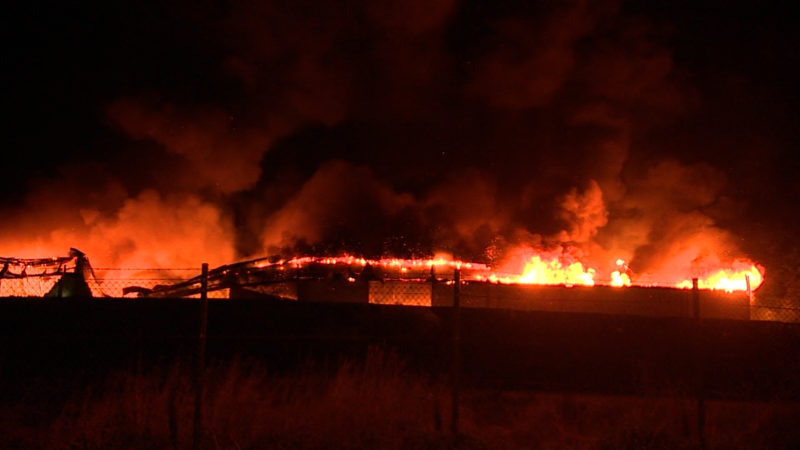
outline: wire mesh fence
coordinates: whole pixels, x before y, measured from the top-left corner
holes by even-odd
[[[83,277],[93,297],[112,297],[116,298],[137,296],[134,294],[125,294],[124,289],[134,286],[144,289],[152,289],[158,286],[168,286],[189,280],[200,275],[200,268],[94,268],[90,276]],[[69,296],[64,292],[59,293],[58,284],[64,274],[54,274],[49,276],[34,276],[0,279],[0,297],[22,297],[31,298],[53,296],[51,297]],[[209,292],[209,298],[229,298],[229,292],[225,289]],[[198,294],[186,297],[200,297]]]
[[[124,297],[123,289],[132,286],[138,286],[149,289],[161,285],[169,285],[183,281],[199,275],[200,268],[176,268],[160,269],[138,268],[96,268],[93,276],[86,279],[94,297]]]
[[[433,306],[433,283],[419,282],[411,282],[399,280],[389,280],[387,281],[373,281],[369,283],[369,303],[393,305],[422,306]]]
[[[166,268],[162,269],[142,268],[96,268],[93,276],[86,280],[94,297],[129,297],[138,295],[124,292],[125,288],[137,287],[146,290],[151,290],[160,286],[169,286],[196,278],[200,275],[200,268]],[[229,298],[228,290],[215,290],[208,293],[209,298]],[[199,294],[186,296],[190,298],[199,297]]]
[[[61,277],[57,275],[45,277],[28,277],[0,279],[0,297],[44,297],[50,292]]]
[[[800,323],[800,307],[788,304],[774,305],[768,305],[756,304],[750,307],[750,320],[771,321],[793,323]]]
[[[232,274],[222,274],[221,281],[209,287],[208,297],[214,299],[262,296],[298,301],[347,302],[430,307],[435,306],[451,306],[453,302],[453,271],[444,271],[424,277],[419,273],[410,274],[402,273],[364,279],[351,271],[321,271],[303,272],[299,270],[293,275],[284,275],[280,278],[257,279],[254,283],[238,285]],[[509,284],[465,279],[460,291],[461,307],[517,309],[523,310],[691,317],[691,289],[641,287],[579,286],[567,287]],[[199,286],[200,268],[95,268],[85,280],[93,297],[136,297],[145,292],[148,297],[200,297],[199,291],[175,291],[171,286],[195,283]],[[704,310],[701,316],[750,320],[800,323],[800,307],[790,302],[777,303],[773,298],[767,303],[760,301],[757,295],[704,290],[700,293]],[[58,284],[62,274],[38,275],[28,277],[0,279],[0,297],[33,297],[60,296]]]

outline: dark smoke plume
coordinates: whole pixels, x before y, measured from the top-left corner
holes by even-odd
[[[135,86],[119,86],[101,107],[116,148],[104,148],[105,155],[61,166],[56,176],[40,179],[22,204],[7,208],[1,253],[50,251],[77,246],[93,256],[96,265],[224,263],[236,258],[273,254],[350,252],[368,256],[426,256],[444,250],[465,258],[495,263],[512,247],[571,248],[600,271],[610,271],[619,257],[635,272],[658,281],[674,271],[746,257],[736,233],[721,226],[737,218],[726,205],[733,181],[714,164],[714,152],[696,143],[687,131],[684,149],[665,149],[654,142],[685,125],[704,106],[704,99],[672,55],[669,28],[619,2],[573,2],[546,4],[400,0],[387,2],[318,2],[276,1],[195,7],[183,15],[183,3],[171,4],[162,14],[171,21],[153,22],[151,31],[119,31],[153,42],[179,31],[164,51],[163,66],[139,69],[171,73],[159,78],[143,76]]]

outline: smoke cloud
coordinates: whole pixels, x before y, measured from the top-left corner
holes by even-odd
[[[125,145],[104,150],[106,156],[73,163],[90,171],[64,179],[39,179],[23,203],[7,210],[0,246],[0,253],[22,255],[38,252],[61,254],[71,246],[83,249],[99,265],[193,266],[267,254],[350,252],[364,255],[421,256],[444,250],[466,259],[495,262],[519,246],[581,255],[587,264],[608,272],[621,257],[635,274],[656,281],[742,256],[734,235],[718,225],[719,205],[730,182],[721,171],[697,159],[682,159],[653,149],[652,140],[675,125],[698,100],[696,92],[674,60],[665,34],[657,25],[613,2],[577,2],[535,7],[523,3],[489,7],[480,2],[439,1],[335,2],[260,2],[197,10],[183,18],[184,40],[199,43],[181,56],[192,63],[181,78],[156,86],[125,87],[102,107],[107,125]],[[182,71],[182,58],[163,70]]]

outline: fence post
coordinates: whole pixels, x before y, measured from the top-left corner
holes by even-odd
[[[753,315],[754,299],[751,287],[751,280],[749,274],[745,274],[746,287],[746,291],[748,298],[748,307],[747,311],[748,315],[747,319],[749,320],[752,319]]]
[[[63,298],[63,285],[65,281],[66,270],[64,267],[60,268],[61,276],[59,279],[57,283],[58,287],[57,292],[58,298]]]
[[[751,280],[749,275],[750,274],[745,274],[746,288],[746,292],[751,302],[752,300]]]
[[[453,319],[451,385],[451,430],[454,437],[458,436],[459,428],[459,415],[460,363],[461,317],[460,294],[460,268],[456,267],[454,271]]]
[[[695,368],[697,380],[697,424],[699,444],[701,449],[706,449],[705,426],[706,417],[704,395],[705,382],[704,375],[704,345],[706,345],[704,338],[695,343]],[[693,277],[692,282],[692,293],[694,316],[697,331],[696,337],[701,339],[703,332],[700,311],[700,303],[698,279]]]
[[[208,263],[202,263],[201,288],[201,303],[200,326],[197,345],[197,353],[195,359],[195,407],[194,416],[192,449],[199,449],[202,434],[204,377],[207,324],[208,306],[207,289],[208,291]]]

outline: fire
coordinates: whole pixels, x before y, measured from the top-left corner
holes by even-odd
[[[631,282],[630,277],[627,272],[628,271],[628,267],[626,263],[623,259],[617,259],[616,262],[617,269],[611,273],[611,280],[610,285],[614,287],[622,287],[631,286]]]
[[[394,258],[370,259],[349,255],[326,257],[316,257],[306,256],[277,261],[265,259],[253,260],[254,266],[261,268],[275,267],[279,270],[286,268],[299,268],[314,264],[346,266],[353,268],[347,279],[351,282],[357,281],[357,273],[367,266],[381,269],[388,274],[399,274],[400,278],[422,280],[431,277],[451,281],[453,269],[462,270],[462,280],[509,284],[580,286],[606,285],[621,288],[631,286],[672,286],[678,288],[692,288],[692,280],[684,273],[658,283],[653,282],[645,275],[640,277],[640,283],[636,284],[636,274],[623,259],[616,259],[613,269],[604,276],[595,268],[587,264],[579,251],[569,248],[562,248],[552,251],[539,251],[526,246],[511,252],[504,262],[496,267],[484,264],[459,260],[445,255],[439,255],[425,259],[406,259]],[[737,259],[728,267],[720,267],[719,261],[709,265],[697,278],[699,289],[733,291],[755,291],[763,283],[763,268],[748,260]],[[137,281],[145,269],[138,269],[118,277]],[[106,295],[115,295],[117,290],[105,285]],[[12,280],[5,280],[6,287],[11,286]],[[104,276],[101,269],[98,279],[102,280]]]
[[[484,264],[455,260],[441,256],[428,259],[402,259],[396,258],[368,259],[347,255],[333,257],[298,257],[283,261],[278,261],[277,264],[288,264],[294,267],[300,267],[310,264],[341,265],[353,265],[364,266],[369,265],[373,266],[399,270],[405,272],[416,270],[436,268],[465,269],[483,271],[488,271],[489,267]],[[262,266],[270,265],[273,263],[266,263]]]
[[[615,260],[616,268],[606,277],[599,277],[596,269],[585,264],[574,251],[538,252],[527,247],[513,252],[511,257],[498,267],[492,267],[485,264],[463,261],[442,256],[426,259],[401,259],[397,258],[367,259],[348,255],[333,257],[301,257],[280,261],[276,264],[286,264],[298,268],[311,264],[369,266],[398,271],[405,276],[426,276],[430,272],[446,272],[457,268],[463,270],[462,279],[505,284],[558,285],[569,286],[586,286],[605,285],[617,287],[664,285],[671,285],[678,288],[692,288],[691,278],[678,282],[670,282],[638,284],[634,282],[635,276],[624,259]],[[763,282],[763,270],[750,261],[740,259],[734,261],[730,268],[716,268],[707,272],[699,281],[699,289],[723,290],[728,292],[748,290],[747,277],[750,281],[749,289],[754,292]]]
[[[631,281],[629,275],[625,273],[622,273],[618,271],[611,272],[611,286],[616,287],[622,287],[631,286]]]
[[[457,260],[443,256],[438,256],[428,259],[410,259],[388,258],[372,260],[348,255],[333,257],[299,257],[286,261],[280,261],[276,264],[288,264],[294,267],[300,267],[311,264],[372,266],[398,270],[405,275],[415,271],[419,273],[430,271],[461,269],[465,272],[463,276],[466,280],[485,281],[507,284],[573,285],[594,286],[595,269],[587,267],[570,255],[540,254],[533,254],[531,249],[526,249],[514,260],[496,269],[484,264]]]
[[[594,280],[595,270],[590,268],[585,269],[582,263],[576,262],[566,264],[557,259],[544,259],[539,255],[530,257],[519,274],[505,274],[491,273],[485,276],[478,276],[478,280],[507,284],[565,285],[570,286],[578,285],[591,286],[595,284]]]
[[[540,257],[536,256],[526,263],[524,271],[517,281],[522,284],[553,284],[576,285],[585,285],[590,286],[594,285],[594,274],[595,270],[590,268],[584,269],[583,265],[579,262],[575,262],[565,266],[558,260],[543,261]]]
[[[464,271],[464,279],[510,284],[575,285],[594,286],[595,269],[587,268],[579,261],[568,262],[561,258],[549,258],[544,255],[533,255],[523,262],[523,268],[516,272],[510,272],[507,265],[504,270],[497,271],[485,264],[457,260],[441,256],[428,259],[402,259],[396,258],[368,259],[347,255],[335,257],[298,257],[273,263],[279,265],[286,264],[296,268],[312,264],[362,266],[370,266],[399,271],[404,274],[426,274],[431,271],[460,269]],[[263,267],[273,264],[264,263]]]
[[[595,285],[595,269],[586,266],[574,249],[558,249],[553,251],[545,252],[528,247],[522,247],[512,251],[506,261],[498,267],[496,271],[485,276],[486,281],[496,282],[508,284],[538,284],[542,285],[591,286]]]
[[[761,271],[756,265],[749,261],[738,259],[733,263],[731,268],[727,268],[715,269],[706,273],[702,276],[698,278],[698,287],[702,289],[723,290],[728,292],[737,291],[754,291],[763,283],[763,276]],[[688,279],[676,284],[676,287],[685,289],[692,288],[692,280]]]

